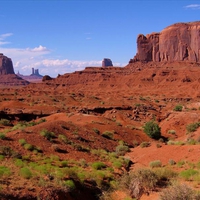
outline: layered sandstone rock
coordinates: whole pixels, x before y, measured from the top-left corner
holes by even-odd
[[[102,62],[102,67],[114,66],[113,65],[111,59],[107,58],[104,58]]]
[[[13,63],[12,65],[12,60],[9,58],[5,56],[1,53],[0,54],[0,75],[15,74],[14,72]]]
[[[157,62],[164,61],[185,61],[185,60],[193,62],[200,62],[200,21],[196,22],[184,23],[179,23],[169,26],[159,33],[155,33],[149,34],[145,36],[140,34],[137,39],[137,53],[133,59],[129,62],[142,61],[146,61],[144,62],[153,61]]]

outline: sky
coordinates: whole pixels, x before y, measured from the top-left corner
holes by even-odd
[[[40,75],[48,75],[55,77],[59,74],[63,74],[81,70],[89,66],[101,66],[103,58],[110,58],[115,66],[123,67],[128,64],[129,60],[134,57],[137,51],[137,35],[141,33],[145,35],[154,32],[159,32],[168,26],[178,22],[185,22],[200,21],[200,0],[104,0],[9,0],[0,0],[0,52],[12,59],[15,73],[19,72],[24,75],[30,75],[32,72],[32,68],[39,69]]]

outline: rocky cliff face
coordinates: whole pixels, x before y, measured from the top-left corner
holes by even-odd
[[[196,22],[184,23],[179,23],[169,26],[159,33],[155,33],[149,34],[145,36],[140,34],[137,39],[137,53],[134,58],[130,60],[130,62],[141,61],[146,61],[144,62],[153,61],[157,62],[164,61],[185,61],[185,60],[193,62],[200,62],[200,21]]]
[[[107,58],[104,58],[102,62],[102,67],[114,66],[113,65],[111,59]]]
[[[12,65],[12,60],[9,58],[5,56],[1,53],[0,56],[0,75],[15,74],[14,72],[13,63]]]

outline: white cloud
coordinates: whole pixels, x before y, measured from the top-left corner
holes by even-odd
[[[200,9],[200,4],[192,4],[185,6],[185,8],[192,9]]]
[[[8,37],[9,37],[13,35],[12,33],[4,33],[6,34],[1,34],[0,37],[0,46],[3,45],[8,44],[11,42],[3,41]]]
[[[3,45],[11,43],[9,42],[4,42],[0,40],[0,46]]]
[[[4,40],[4,39],[13,35],[12,33],[8,33],[4,34],[1,34],[0,36],[0,40]]]
[[[32,49],[30,49],[30,51],[35,52],[48,52],[49,50],[45,47],[44,47],[41,45],[38,46],[40,47],[36,47]]]

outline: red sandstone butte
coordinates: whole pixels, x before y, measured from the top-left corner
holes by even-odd
[[[182,23],[177,23],[167,27],[159,33],[152,33],[145,36],[142,34],[138,35],[137,42],[137,53],[133,59],[129,62],[142,61],[146,61],[144,62],[153,61],[157,62],[164,61],[170,61],[168,62],[177,61],[181,61],[200,62],[200,21],[196,22]]]

